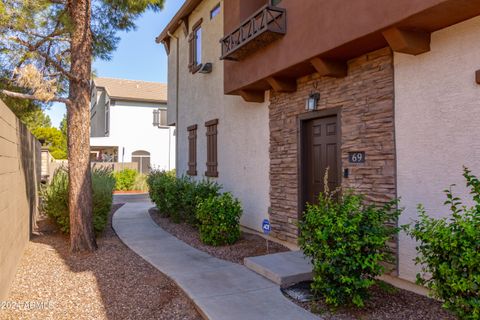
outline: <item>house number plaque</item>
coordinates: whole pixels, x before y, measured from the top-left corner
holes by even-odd
[[[365,152],[361,151],[363,152],[349,152],[349,162],[352,163],[360,164],[361,163],[365,163]]]

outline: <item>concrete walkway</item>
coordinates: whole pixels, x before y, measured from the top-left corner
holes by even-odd
[[[184,243],[162,229],[151,220],[147,210],[154,205],[148,201],[127,203],[114,214],[113,221],[113,227],[120,238],[126,245],[159,270],[174,280],[186,293],[193,301],[205,318],[213,320],[232,320],[243,319],[254,320],[283,319],[287,320],[320,319],[290,301],[282,295],[278,286],[243,266],[215,258]]]

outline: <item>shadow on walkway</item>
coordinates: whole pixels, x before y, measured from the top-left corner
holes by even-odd
[[[67,237],[57,232],[51,232],[35,236],[31,241],[43,250],[53,250],[44,248],[52,247],[63,261],[50,261],[46,263],[38,263],[38,272],[45,273],[46,281],[44,289],[48,292],[42,293],[43,299],[52,301],[54,310],[49,314],[54,318],[93,318],[97,319],[102,318],[116,319],[201,319],[193,304],[172,280],[153,267],[123,244],[111,228],[111,215],[105,231],[97,239],[99,248],[95,253],[72,255],[69,250],[69,241]],[[113,209],[118,209],[122,204],[115,204]],[[49,270],[44,270],[49,266],[53,268]],[[28,273],[21,277],[30,277]],[[61,260],[52,255],[53,259]]]

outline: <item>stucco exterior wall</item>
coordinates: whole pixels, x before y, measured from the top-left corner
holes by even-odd
[[[269,157],[268,153],[269,137],[267,104],[246,103],[239,97],[227,96],[223,95],[223,61],[219,60],[221,54],[219,41],[223,34],[223,1],[221,11],[215,18],[210,19],[210,11],[218,4],[218,0],[205,0],[193,11],[189,18],[189,29],[202,17],[202,63],[213,62],[213,71],[209,74],[191,74],[188,69],[188,39],[180,28],[174,33],[179,39],[179,89],[177,134],[178,144],[178,175],[186,174],[188,161],[188,126],[197,124],[197,179],[202,179],[206,170],[206,133],[205,122],[214,119],[219,119],[218,128],[218,167],[219,177],[215,180],[224,186],[224,191],[229,191],[242,201],[244,212],[241,223],[249,228],[261,230],[261,221],[268,216],[269,198]],[[175,122],[176,48],[176,40],[172,38],[169,55],[168,114],[169,122]]]
[[[455,183],[454,191],[458,196],[469,198],[462,175],[462,166],[466,164],[475,174],[480,176],[480,86],[475,83],[475,70],[480,69],[480,44],[478,37],[480,30],[480,16],[439,31],[432,34],[431,52],[416,56],[394,54],[395,78],[395,113],[398,186],[398,194],[401,198],[401,203],[406,209],[400,219],[400,224],[407,224],[417,217],[416,205],[420,203],[424,204],[428,213],[436,217],[444,216],[450,212],[443,204],[445,197],[442,191]],[[412,260],[416,254],[414,241],[402,233],[399,244],[399,277],[413,281],[419,268],[415,266]]]
[[[153,103],[148,103],[121,101],[115,101],[114,105],[110,105],[110,131],[108,137],[92,137],[90,140],[92,146],[118,146],[118,162],[132,162],[131,156],[133,151],[142,150],[150,152],[151,156],[151,167],[166,170],[175,169],[175,142],[174,129],[170,127],[160,128],[153,126],[153,110],[167,106]],[[125,153],[122,160],[122,149],[125,148]]]
[[[40,144],[20,121],[0,99],[0,301],[5,300],[10,286],[16,273],[16,269],[29,238],[38,209],[38,185],[40,181],[41,163]]]

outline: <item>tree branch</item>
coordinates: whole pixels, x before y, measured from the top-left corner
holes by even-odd
[[[16,98],[34,100],[45,102],[58,102],[66,104],[68,107],[71,103],[71,100],[70,100],[66,98],[58,97],[53,97],[55,98],[49,100],[37,98],[35,95],[19,93],[7,90],[1,89],[0,92],[1,93],[7,96],[14,98]]]
[[[48,54],[41,51],[38,44],[34,45],[23,40],[18,37],[11,37],[12,40],[21,45],[27,48],[30,52],[34,52],[44,58],[47,63],[51,63],[56,69],[62,73],[71,80],[76,81],[81,81],[81,80],[63,67],[60,62],[53,58],[48,55]]]

